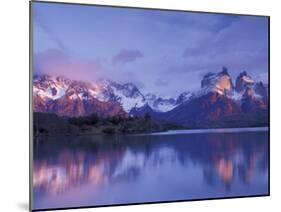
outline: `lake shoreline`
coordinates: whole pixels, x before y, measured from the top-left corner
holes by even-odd
[[[262,126],[260,127],[250,127],[234,128],[236,127],[230,128],[204,128],[184,129],[175,129],[163,131],[148,132],[140,133],[119,133],[117,132],[113,134],[108,134],[100,132],[92,133],[94,132],[76,133],[78,134],[68,133],[41,133],[37,135],[34,135],[34,138],[42,136],[57,136],[61,135],[66,136],[145,136],[150,135],[154,136],[161,135],[170,135],[189,134],[210,133],[225,133],[244,132],[248,132],[265,131],[269,131],[269,127],[267,126]]]
[[[169,130],[165,132],[159,132],[149,133],[137,134],[140,135],[169,135],[186,134],[190,134],[215,133],[226,133],[245,132],[256,132],[265,131],[269,131],[269,127],[246,127],[244,128],[221,128],[203,129],[192,129],[174,130]]]

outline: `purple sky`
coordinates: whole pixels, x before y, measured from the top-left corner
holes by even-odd
[[[46,73],[67,76],[71,78],[94,81],[100,78],[108,78],[120,82],[134,82],[144,94],[150,92],[165,96],[173,96],[185,91],[193,90],[199,88],[202,76],[208,71],[219,72],[223,66],[227,66],[234,80],[238,74],[245,70],[256,80],[267,81],[268,63],[268,27],[267,18],[263,17],[243,16],[199,13],[147,10],[90,6],[33,2],[33,18],[34,73]]]

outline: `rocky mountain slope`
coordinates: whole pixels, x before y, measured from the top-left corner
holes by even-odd
[[[54,113],[60,116],[76,117],[81,116],[86,116],[95,113],[102,117],[121,116],[121,117],[136,116],[142,116],[148,113],[155,119],[167,122],[191,126],[210,122],[228,120],[235,120],[239,125],[239,121],[248,121],[240,119],[247,113],[247,119],[251,119],[251,114],[254,114],[252,120],[257,119],[258,114],[263,113],[262,117],[267,117],[268,109],[268,87],[262,82],[256,82],[244,71],[239,74],[236,79],[234,84],[230,75],[225,67],[219,73],[208,73],[204,75],[201,81],[201,88],[194,92],[184,92],[175,98],[163,98],[151,93],[145,95],[132,83],[128,83],[122,84],[107,80],[103,80],[93,83],[81,81],[73,80],[60,76],[57,77],[45,75],[34,77],[33,88],[33,106],[34,112]],[[268,121],[264,120],[265,124]]]
[[[219,122],[231,117],[237,121],[235,122],[246,122],[250,120],[244,120],[244,114],[247,113],[253,114],[252,119],[255,120],[258,113],[263,113],[263,115],[268,113],[268,92],[266,86],[264,86],[262,82],[255,82],[246,72],[242,72],[237,78],[235,87],[233,84],[231,78],[225,67],[223,70],[217,74],[213,73],[209,73],[204,76],[201,82],[201,90],[193,95],[190,100],[170,111],[162,117],[163,119],[183,124],[192,125],[198,125],[216,121]],[[263,121],[267,123],[267,120]],[[237,123],[238,127],[239,123]]]
[[[93,113],[97,113],[103,116],[111,116],[128,114],[137,109],[145,107],[147,104],[153,110],[159,112],[166,112],[174,108],[184,102],[187,101],[191,94],[187,92],[180,94],[178,98],[175,99],[171,98],[167,99],[151,94],[143,95],[136,86],[132,83],[119,84],[119,83],[107,80],[102,80],[95,83],[71,80],[61,76],[55,77],[47,75],[43,75],[34,77],[33,88],[33,107],[35,112],[46,112],[55,113],[61,116],[84,116]]]

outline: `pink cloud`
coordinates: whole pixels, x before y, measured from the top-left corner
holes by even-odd
[[[46,51],[39,54],[35,55],[34,59],[34,63],[35,73],[41,73],[48,74],[56,76],[61,75],[68,77],[72,79],[87,80],[95,80],[99,78],[99,73],[101,72],[101,68],[98,62],[93,60],[76,59],[66,54],[61,51],[54,49],[50,49]]]

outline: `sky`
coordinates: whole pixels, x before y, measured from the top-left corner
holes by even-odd
[[[234,82],[239,72],[246,71],[256,80],[267,82],[268,74],[268,23],[265,17],[185,12],[133,9],[50,3],[33,2],[32,10],[33,14],[33,70],[34,74],[64,75],[72,79],[95,81],[101,79],[108,79],[122,83],[133,82],[144,94],[153,93],[166,97],[175,96],[184,91],[192,91],[199,88],[202,77],[209,72],[220,72],[223,66],[227,67]]]

